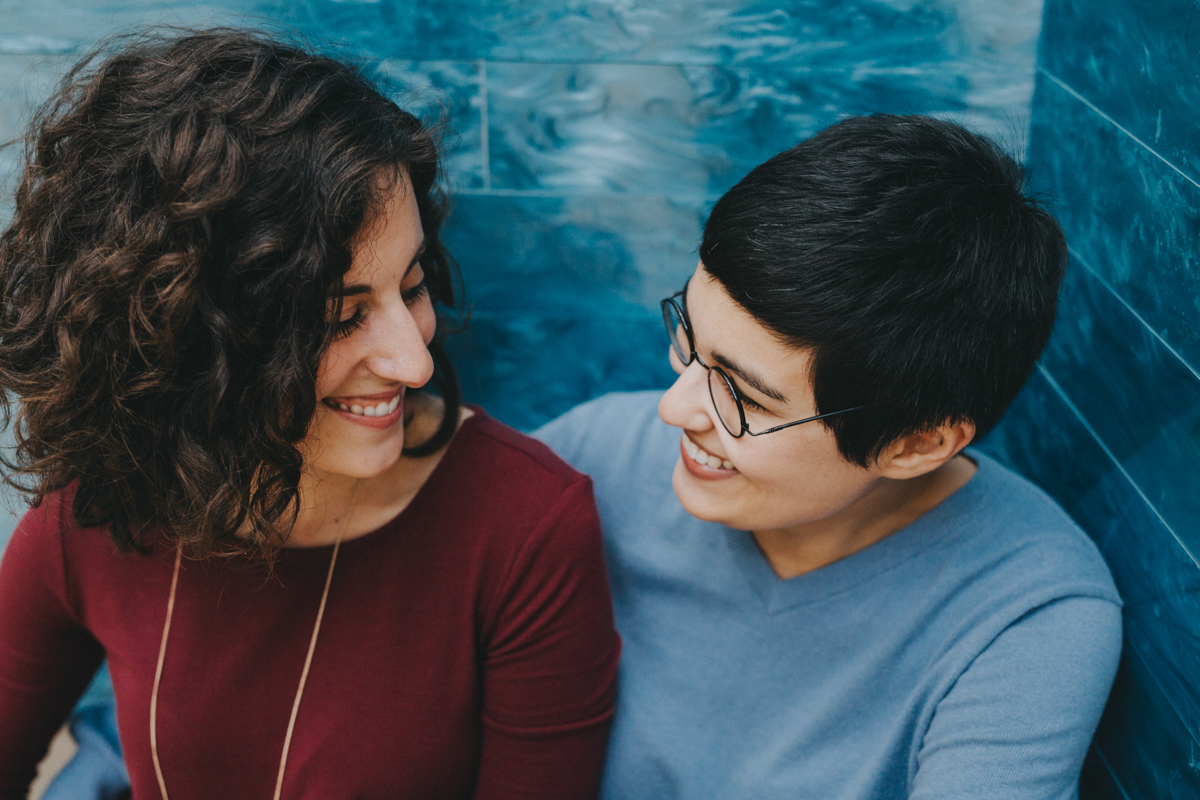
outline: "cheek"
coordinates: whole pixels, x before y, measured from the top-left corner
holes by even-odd
[[[785,500],[802,498],[813,493],[823,493],[841,472],[842,463],[837,454],[835,443],[820,436],[792,436],[793,441],[786,441],[788,430],[744,443],[748,436],[736,441],[737,449],[731,449],[729,458],[743,475],[761,488]],[[774,441],[762,441],[772,437],[782,437]]]
[[[316,390],[318,398],[324,397],[332,393],[343,380],[347,371],[348,361],[345,342],[335,341],[329,346],[321,357],[316,382]]]
[[[426,345],[430,344],[436,332],[437,323],[436,314],[431,303],[428,299],[424,299],[417,307],[413,308],[412,314],[419,330]]]

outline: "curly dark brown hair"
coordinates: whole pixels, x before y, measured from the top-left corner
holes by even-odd
[[[215,28],[181,35],[126,38],[95,51],[69,71],[57,92],[38,112],[26,138],[27,164],[16,192],[14,217],[0,239],[0,400],[17,442],[6,481],[30,495],[32,505],[74,484],[73,514],[81,526],[106,526],[119,548],[143,549],[148,530],[161,530],[197,557],[219,552],[271,556],[294,520],[303,460],[300,448],[317,405],[315,382],[321,355],[334,334],[326,309],[351,264],[353,238],[385,200],[381,188],[405,173],[415,193],[427,245],[422,260],[435,301],[453,306],[452,263],[438,235],[447,210],[440,184],[437,132],[399,108],[353,64],[262,33]],[[431,346],[445,411],[439,432],[408,454],[435,452],[453,436],[459,408],[458,389],[439,334]]]

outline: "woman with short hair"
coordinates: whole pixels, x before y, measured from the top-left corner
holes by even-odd
[[[1082,763],[1115,673],[1121,646],[1121,601],[1096,546],[1046,494],[969,445],[996,424],[1033,370],[1053,325],[1067,249],[1056,221],[1025,192],[1021,169],[991,142],[952,123],[929,118],[881,115],[846,119],[755,168],[717,202],[704,228],[699,263],[680,293],[663,300],[668,357],[679,377],[668,391],[608,395],[578,407],[536,434],[595,480],[620,632],[624,641],[618,707],[601,794],[605,800],[767,798],[996,798],[1045,800],[1074,797]]]

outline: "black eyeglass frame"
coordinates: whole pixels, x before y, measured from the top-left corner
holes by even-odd
[[[712,381],[708,382],[710,398],[718,418],[729,434],[735,438],[740,438],[744,435],[759,436],[807,423],[865,408],[865,405],[822,414],[772,427],[756,433],[749,429],[741,395],[736,385],[722,367],[706,365],[700,358],[695,347],[694,336],[686,310],[686,288],[665,299],[660,302],[664,322],[672,349],[685,367],[690,365],[693,360],[706,369],[710,374],[714,372],[722,379],[734,399],[738,412],[740,424],[740,432],[734,432],[719,411],[716,399],[713,395]],[[676,333],[672,328],[671,308],[676,311],[685,333],[690,351],[686,359],[678,346]],[[676,302],[676,298],[682,298],[683,302]]]

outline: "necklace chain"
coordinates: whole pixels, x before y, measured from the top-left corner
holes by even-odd
[[[321,626],[341,542],[349,521],[351,506],[335,541],[318,610],[297,691],[294,700],[285,737],[274,793],[273,800],[280,800],[288,755],[296,721]],[[182,558],[182,548],[177,546],[164,624],[151,695],[149,729],[152,759],[158,783],[163,800],[169,800],[157,746],[157,702],[171,625]]]

